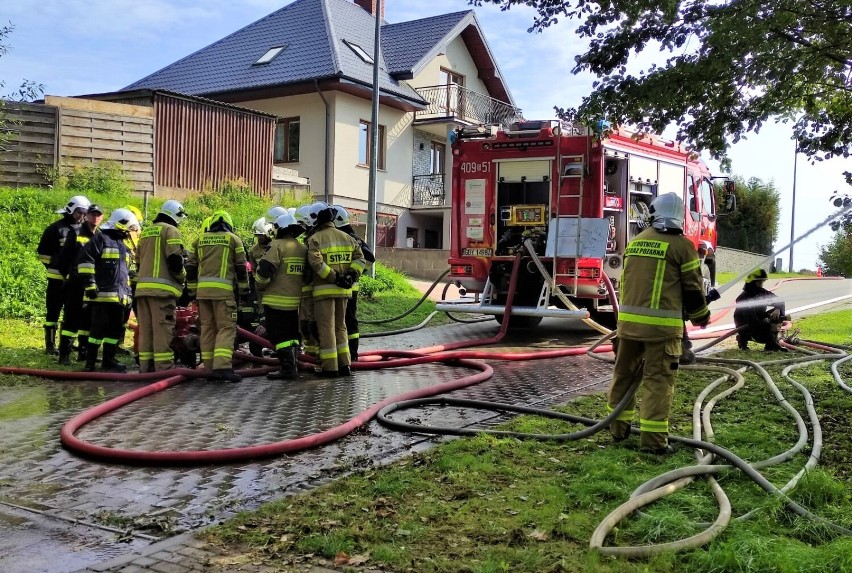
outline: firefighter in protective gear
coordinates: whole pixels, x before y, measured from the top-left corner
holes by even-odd
[[[763,269],[757,269],[749,274],[746,278],[742,293],[736,298],[736,307],[734,311],[734,322],[737,328],[743,327],[737,334],[738,347],[742,350],[748,350],[748,342],[752,340],[764,344],[764,351],[769,352],[781,351],[786,353],[787,349],[779,345],[778,338],[781,325],[785,319],[790,319],[785,314],[785,302],[763,286],[768,277],[767,272]]]
[[[683,312],[695,326],[706,327],[711,316],[706,304],[699,267],[700,263],[694,245],[683,236],[684,203],[674,192],[658,196],[650,206],[650,226],[635,237],[625,249],[625,263],[621,279],[620,301],[617,328],[617,347],[614,374],[608,397],[608,412],[620,403],[636,375],[642,375],[643,397],[640,407],[640,449],[660,454],[669,452],[668,439],[669,419],[679,359],[682,349]],[[628,438],[636,400],[634,396],[616,420],[611,423],[610,430],[616,442]]]
[[[84,297],[84,285],[78,274],[77,263],[81,252],[86,243],[94,237],[103,218],[103,212],[99,206],[91,204],[74,238],[68,236],[59,258],[59,270],[66,279],[62,291],[64,309],[59,341],[59,364],[71,365],[71,354],[75,337],[78,341],[78,360],[85,360],[89,331],[91,309]]]
[[[84,293],[92,308],[85,371],[94,371],[99,348],[103,344],[102,370],[110,372],[123,372],[127,369],[116,361],[117,347],[125,328],[124,317],[131,300],[131,290],[129,272],[130,257],[129,250],[125,242],[130,232],[139,230],[139,223],[134,214],[126,209],[116,209],[101,227],[101,231],[86,243],[80,254],[77,267],[79,276],[84,281]]]
[[[303,233],[303,228],[296,221],[294,217],[289,213],[279,216],[275,224],[276,235],[269,248],[258,263],[255,280],[258,291],[263,293],[264,314],[266,318],[266,333],[275,350],[280,366],[279,372],[271,373],[266,376],[271,379],[295,379],[298,374],[296,359],[296,354],[299,344],[299,310],[304,282],[303,277],[306,265],[306,247],[295,239]]]
[[[305,355],[315,358],[319,358],[319,336],[314,313],[313,288],[313,273],[308,264],[305,270],[301,302],[299,308],[299,326],[303,351]],[[315,229],[315,217],[310,217],[314,210],[314,204],[298,207],[294,216],[295,220],[304,230],[304,234],[297,238],[305,245]]]
[[[54,355],[58,353],[55,340],[59,317],[62,309],[62,290],[64,278],[58,267],[60,254],[69,237],[73,240],[80,225],[91,203],[85,196],[79,195],[71,198],[67,204],[55,212],[64,216],[48,226],[43,233],[37,248],[37,255],[47,271],[47,285],[45,297],[46,307],[46,313],[43,325],[45,333],[45,345],[46,353]]]
[[[135,292],[138,329],[138,344],[140,372],[162,371],[173,367],[174,357],[170,345],[174,336],[176,301],[181,296],[186,276],[184,265],[185,251],[182,236],[177,227],[187,215],[178,201],[170,200],[165,203],[151,224],[142,231],[138,246],[138,262],[139,268]]]
[[[334,210],[326,204],[320,204],[317,209],[316,230],[307,241],[307,260],[313,272],[313,291],[314,309],[319,335],[321,370],[317,373],[323,377],[345,376],[351,374],[348,339],[345,322],[346,305],[351,296],[351,289],[365,267],[363,251],[355,240],[335,227],[333,222]]]
[[[260,307],[261,293],[256,284],[256,274],[259,262],[270,247],[271,242],[275,235],[274,224],[268,223],[265,217],[261,217],[252,224],[252,231],[255,241],[247,254],[249,266],[249,282],[251,293],[249,305],[241,305],[239,311],[239,325],[248,330],[254,330],[260,314]]]
[[[346,306],[346,311],[345,320],[349,344],[350,359],[353,363],[358,361],[358,354],[360,334],[359,329],[359,323],[357,317],[357,305],[359,289],[357,280],[352,287],[352,295]],[[334,205],[335,213],[334,223],[337,228],[350,236],[358,243],[362,250],[366,263],[371,264],[375,262],[375,255],[365,241],[358,237],[350,223],[350,218],[348,213],[345,208],[339,205]]]
[[[249,293],[245,248],[240,238],[235,234],[231,216],[226,211],[217,211],[210,218],[209,227],[196,242],[189,254],[186,266],[188,289],[191,297],[197,298],[199,315],[201,356],[206,368],[212,370],[210,378],[239,383],[242,377],[234,372],[232,363],[237,323],[237,302],[234,295],[235,285],[240,298],[246,297]]]

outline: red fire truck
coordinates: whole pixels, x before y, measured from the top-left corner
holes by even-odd
[[[683,196],[685,208],[684,234],[696,244],[707,241],[715,250],[717,207],[714,197],[712,175],[703,162],[678,144],[647,135],[641,137],[621,129],[607,130],[603,135],[581,126],[552,121],[523,122],[508,130],[466,128],[453,131],[452,205],[450,279],[470,293],[482,294],[477,304],[447,303],[439,309],[493,314],[502,322],[513,260],[520,249],[525,247],[512,310],[512,326],[533,326],[545,316],[586,317],[571,306],[587,311],[594,320],[606,322],[613,310],[604,276],[608,276],[617,292],[626,244],[645,227],[649,204],[657,195],[674,191]],[[725,182],[731,204],[734,200],[731,182]]]

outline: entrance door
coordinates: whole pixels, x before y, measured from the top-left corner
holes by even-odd
[[[440,232],[436,230],[426,229],[424,239],[424,248],[431,249],[441,249],[440,238]]]
[[[440,71],[440,79],[441,85],[446,86],[445,109],[447,116],[454,116],[464,119],[464,105],[463,96],[464,76],[442,68]]]

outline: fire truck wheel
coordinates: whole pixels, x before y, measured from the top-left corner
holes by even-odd
[[[532,328],[538,325],[542,321],[542,317],[534,316],[513,316],[510,321],[509,329],[523,329]],[[495,316],[495,320],[502,325],[506,315],[499,314]]]

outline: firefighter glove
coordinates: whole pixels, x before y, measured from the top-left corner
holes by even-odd
[[[716,288],[711,288],[708,293],[706,297],[706,300],[708,304],[720,299],[721,295]]]
[[[91,287],[87,287],[85,290],[85,296],[89,299],[95,300],[97,297],[98,292],[97,287],[93,286]]]
[[[351,289],[354,283],[354,278],[352,274],[348,273],[344,274],[338,274],[334,284],[339,287],[345,289]]]

